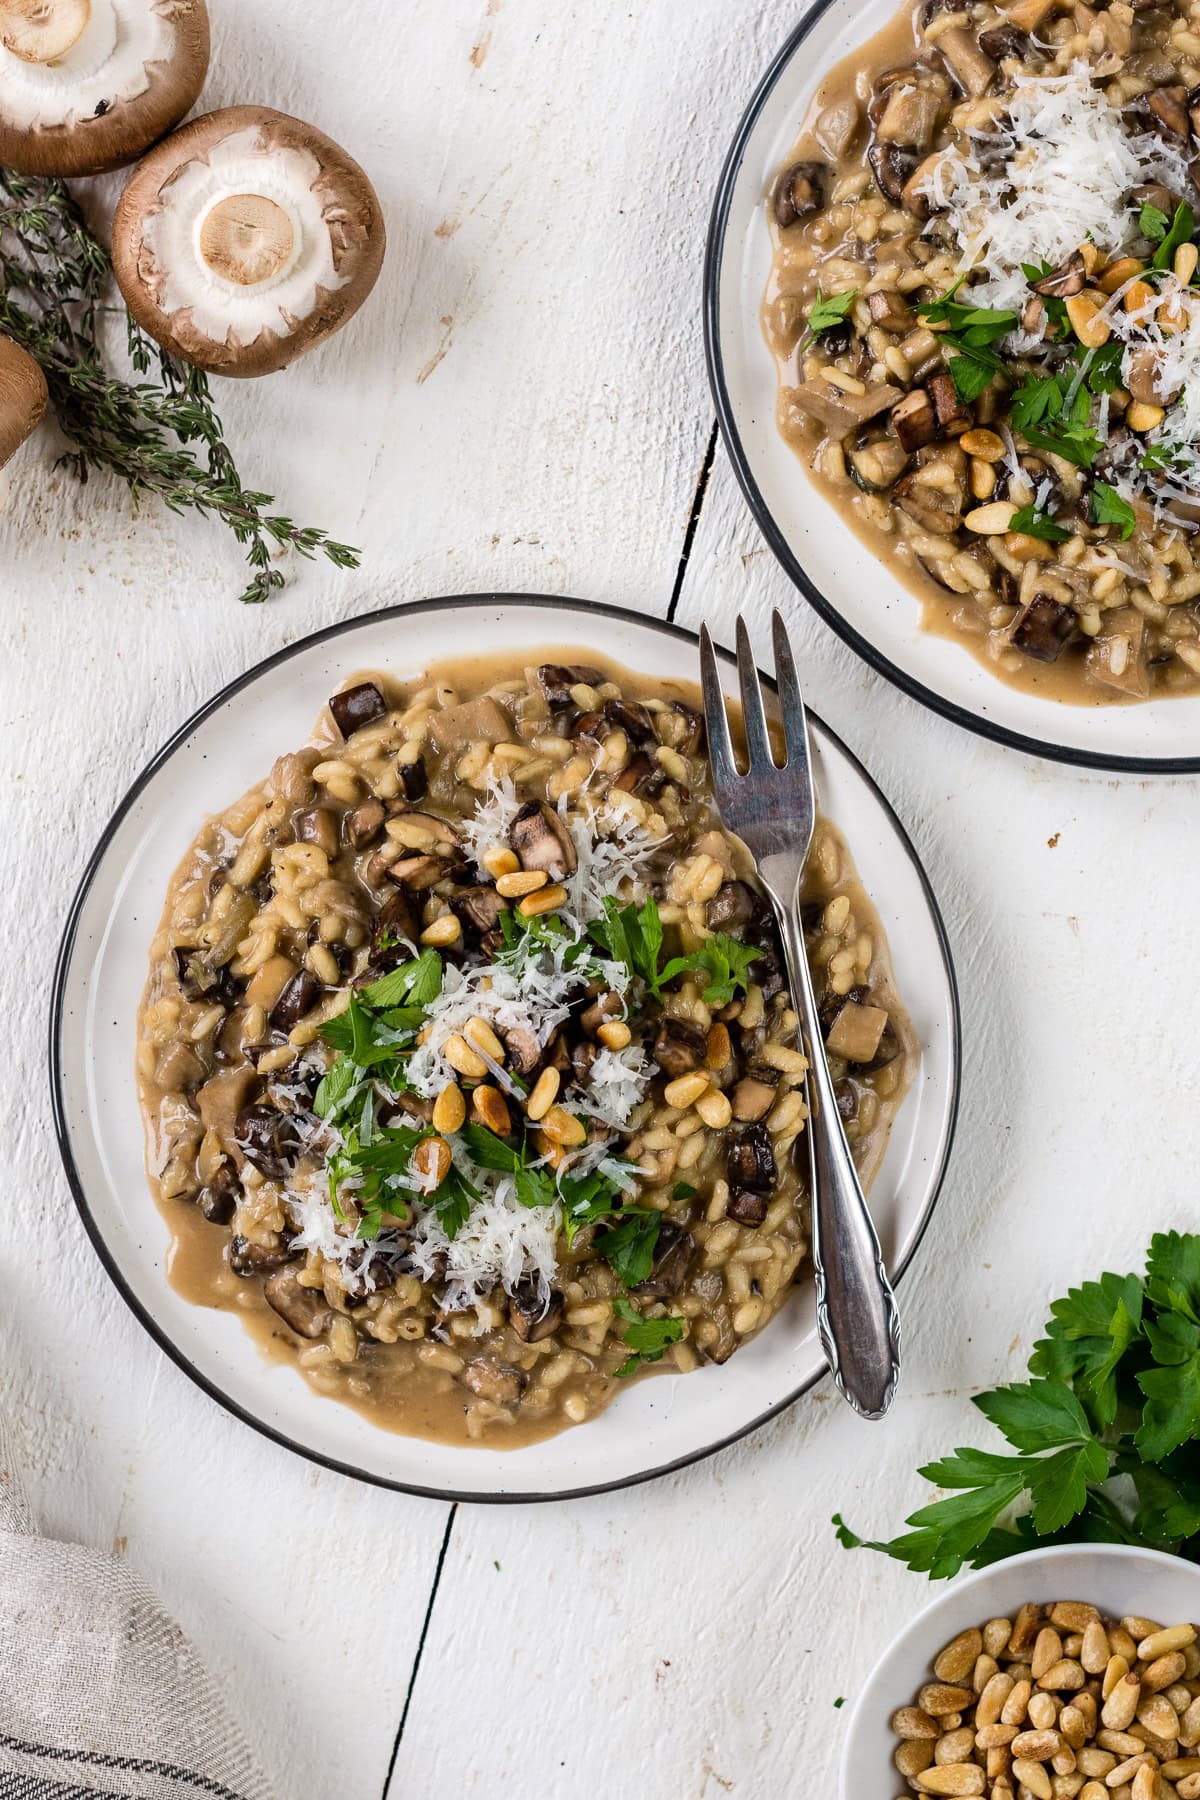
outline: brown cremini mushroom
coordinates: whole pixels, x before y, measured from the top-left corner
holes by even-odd
[[[80,177],[129,165],[173,128],[196,101],[208,69],[209,25],[205,0],[0,0],[0,163],[27,174]]]
[[[338,145],[314,127],[266,108],[243,105],[208,114],[187,124],[145,157],[128,181],[113,218],[113,262],[122,293],[138,324],[181,359],[215,373],[245,377],[275,372],[337,331],[365,300],[377,280],[386,244],[380,203],[365,173]]]
[[[37,427],[47,411],[48,390],[41,368],[26,351],[9,338],[0,336],[0,471]]]

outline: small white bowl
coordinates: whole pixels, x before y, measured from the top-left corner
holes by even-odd
[[[1200,1566],[1163,1553],[1120,1545],[1082,1544],[1038,1548],[962,1578],[940,1591],[884,1652],[870,1674],[849,1719],[840,1773],[839,1800],[884,1800],[906,1784],[893,1768],[892,1754],[897,1742],[888,1724],[896,1708],[911,1704],[920,1686],[931,1678],[932,1659],[956,1635],[993,1617],[1011,1618],[1022,1602],[1066,1600],[1089,1602],[1111,1618],[1134,1614],[1160,1621],[1164,1625],[1200,1621]]]

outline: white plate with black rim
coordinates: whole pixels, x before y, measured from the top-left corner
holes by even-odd
[[[447,1446],[387,1432],[345,1406],[315,1393],[295,1367],[266,1360],[234,1314],[189,1305],[168,1283],[163,1267],[169,1234],[146,1185],[135,1071],[135,1023],[149,952],[170,878],[204,817],[224,807],[264,777],[278,754],[305,743],[324,702],[353,671],[371,667],[410,677],[467,642],[475,655],[569,644],[582,660],[593,646],[640,673],[676,678],[699,667],[693,635],[618,609],[550,598],[496,595],[435,600],[368,614],[302,640],[254,668],[205,705],[157,755],[118,807],[85,873],[66,926],[54,982],[51,1034],[52,1085],[57,1134],[77,1207],[103,1264],[136,1315],[168,1355],[209,1395],[257,1430],[318,1463],[378,1484],[413,1492],[483,1501],[537,1500],[612,1489],[682,1466],[738,1438],[786,1406],[824,1374],[810,1283],[804,1283],[768,1328],[723,1366],[636,1383],[595,1420],[519,1450]],[[928,1223],[944,1173],[955,1122],[959,1077],[959,1016],[952,963],[938,908],[912,846],[885,798],[839,739],[814,719],[815,766],[821,807],[844,831],[890,940],[896,978],[923,1050],[916,1078],[895,1125],[871,1201],[889,1264],[902,1275]],[[736,695],[736,676],[725,658],[727,690]]]
[[[1023,692],[1002,682],[961,643],[921,630],[921,601],[863,544],[815,485],[775,425],[776,370],[761,329],[760,312],[772,255],[765,203],[773,178],[792,148],[817,86],[831,68],[895,17],[897,0],[816,0],[768,68],[738,127],[719,181],[710,227],[704,273],[704,325],[710,378],[721,429],[740,485],[763,535],[793,582],[830,626],[873,667],[919,701],[970,730],[1033,754],[1090,767],[1165,773],[1200,770],[1200,696],[1158,699],[1130,705],[1076,706]]]

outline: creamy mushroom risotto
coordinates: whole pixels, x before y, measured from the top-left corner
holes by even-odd
[[[920,0],[827,77],[768,199],[775,250],[763,321],[778,366],[778,425],[851,524],[924,600],[925,624],[963,640],[1005,680],[1056,699],[1093,703],[1133,701],[1200,688],[1200,299],[1196,229],[1200,79],[1200,4],[1023,0],[1002,9],[984,0]]]
[[[152,951],[137,1050],[152,1173],[173,1237],[171,1280],[200,1304],[241,1308],[257,1332],[317,1386],[396,1430],[510,1446],[588,1419],[639,1371],[723,1362],[779,1308],[806,1262],[806,1197],[794,1150],[805,1123],[802,1056],[771,917],[744,852],[714,817],[696,690],[546,653],[535,664],[446,663],[414,683],[370,674],[334,695],[311,744],[278,760],[267,780],[203,827],[176,876]],[[876,1168],[915,1061],[912,1031],[893,989],[884,938],[836,829],[820,824],[809,870],[805,924],[845,1126],[866,1179]]]

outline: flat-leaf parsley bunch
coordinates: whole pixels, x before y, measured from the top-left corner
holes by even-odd
[[[906,1522],[912,1529],[887,1542],[864,1542],[834,1515],[842,1545],[879,1550],[934,1578],[953,1576],[965,1564],[978,1568],[1045,1542],[1104,1541],[1159,1548],[1200,1562],[1200,1235],[1170,1232],[1151,1239],[1144,1276],[1105,1273],[1053,1302],[1044,1337],[1035,1345],[1028,1364],[1030,1379],[979,1394],[973,1402],[1006,1439],[1012,1453],[962,1448],[919,1469],[924,1480],[953,1492],[913,1513]]]

